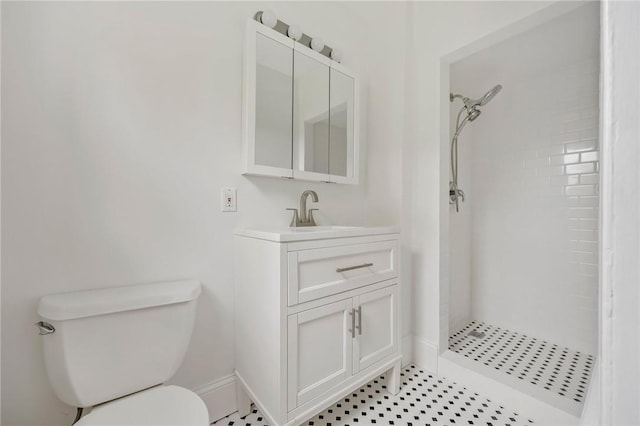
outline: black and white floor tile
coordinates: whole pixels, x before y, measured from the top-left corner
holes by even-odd
[[[460,385],[442,378],[433,376],[413,365],[409,365],[403,370],[400,394],[393,396],[387,392],[383,376],[369,383],[308,421],[305,425],[316,426],[400,425],[404,426],[447,425],[529,425],[533,421],[523,418],[504,407],[464,388]],[[263,416],[255,407],[250,415],[242,418],[236,413],[218,421],[214,425],[270,426]]]
[[[495,369],[580,403],[584,403],[590,377],[594,363],[593,356],[521,334],[480,322],[471,321],[466,327],[449,337],[449,349]],[[485,332],[485,337],[481,338],[470,336],[469,331]]]

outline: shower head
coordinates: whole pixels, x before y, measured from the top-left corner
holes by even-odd
[[[493,99],[494,96],[502,89],[502,85],[496,85],[484,95],[481,98],[473,100],[465,97],[463,101],[468,111],[470,111],[475,108],[479,106],[484,106]]]
[[[451,144],[451,173],[452,179],[449,186],[450,204],[455,204],[457,212],[459,204],[458,199],[464,201],[464,193],[458,187],[458,147],[458,137],[466,123],[473,121],[479,117],[482,111],[478,108],[488,104],[502,88],[502,85],[496,85],[479,99],[473,100],[458,94],[450,93],[450,101],[452,102],[457,98],[461,98],[464,104],[458,113],[456,121],[456,127]],[[464,111],[466,111],[466,116],[461,122],[460,119]]]
[[[478,105],[482,106],[486,105],[489,101],[491,101],[496,94],[502,89],[502,85],[496,85],[489,91],[480,99],[480,104]]]
[[[469,121],[474,121],[481,113],[481,111],[475,107],[470,110],[467,113]]]
[[[478,99],[471,99],[458,94],[450,94],[450,100],[452,103],[455,98],[461,98],[467,110],[471,120],[472,120],[471,116],[474,110],[479,112],[477,109],[478,106],[484,106],[493,99],[498,92],[502,89],[502,85],[496,85],[484,95]],[[473,118],[477,118],[479,114],[475,114]]]

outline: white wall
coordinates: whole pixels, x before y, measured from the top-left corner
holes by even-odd
[[[464,203],[462,209],[470,225],[465,236],[451,232],[451,313],[467,306],[472,319],[520,332],[594,355],[597,343],[599,174],[598,107],[599,95],[599,4],[592,3],[452,64],[450,84],[453,91],[476,99],[499,82],[504,89],[482,109],[482,115],[464,128],[459,142],[461,187],[472,204]],[[451,208],[451,227],[464,220]],[[468,293],[453,292],[466,284]],[[470,272],[459,278],[458,268]],[[460,278],[469,280],[463,284],[455,281]],[[462,103],[455,102],[455,114]]]
[[[320,224],[381,225],[402,224],[405,248],[410,224],[402,223],[401,197],[403,193],[404,63],[403,37],[405,13],[403,4],[357,3],[85,3],[2,3],[2,421],[3,425],[70,424],[74,413],[56,399],[46,379],[39,337],[34,327],[36,303],[42,295],[56,292],[182,278],[198,278],[204,285],[195,329],[188,355],[174,382],[194,389],[233,372],[232,333],[233,285],[232,238],[234,227],[289,224],[290,216],[283,208],[297,206],[299,194],[308,187],[319,192]],[[344,48],[346,65],[359,72],[362,80],[362,134],[366,167],[359,187],[240,176],[241,52],[245,22],[256,10],[271,7],[287,22],[299,24],[309,34],[323,36],[328,45]],[[224,185],[238,187],[238,213],[220,213],[220,188]],[[410,309],[403,309],[403,334],[409,333]],[[410,255],[403,264],[408,284]],[[407,307],[410,294],[407,284],[403,298]]]
[[[448,281],[448,245],[442,237],[441,226],[448,228],[448,221],[441,221],[439,217],[448,215],[448,153],[446,139],[441,143],[441,130],[448,136],[448,129],[442,130],[440,126],[442,116],[448,124],[449,116],[448,91],[441,91],[443,77],[448,80],[448,75],[441,75],[441,60],[446,56],[504,27],[517,22],[549,6],[549,2],[426,2],[413,4],[411,14],[414,23],[410,29],[408,73],[410,77],[407,89],[407,137],[410,144],[412,195],[411,205],[413,266],[416,361],[428,368],[435,369],[439,338],[440,321],[448,322],[448,299],[440,306],[439,282],[442,273],[442,279]],[[446,333],[443,333],[443,346],[446,346]],[[523,28],[530,24],[522,21]]]
[[[472,231],[471,222],[474,202],[475,192],[470,190],[474,177],[468,170],[473,160],[471,148],[474,144],[471,131],[478,121],[467,122],[459,134],[458,141],[458,188],[464,192],[464,202],[459,198],[457,212],[454,204],[449,206],[449,292],[450,298],[448,319],[450,332],[452,334],[463,328],[471,321],[472,275],[471,240],[470,236]],[[449,119],[451,139],[455,133],[458,114],[462,106],[459,98],[450,105]],[[466,86],[463,90],[457,82],[451,81],[451,93],[474,97]],[[464,111],[460,118],[460,122],[465,119]],[[448,162],[443,166],[451,168]],[[453,179],[450,172],[449,180]],[[479,89],[474,86],[473,91]],[[450,150],[447,156],[451,155]]]
[[[1,384],[2,372],[1,374],[2,356],[2,343],[0,338],[0,382]],[[2,397],[2,391],[0,385],[0,422],[2,417],[2,403],[1,405]],[[1,298],[0,294],[0,332],[1,330],[2,308]],[[0,27],[0,56],[2,49],[2,37],[1,24]],[[2,202],[0,196],[0,235],[1,233],[1,206]],[[2,21],[2,8],[0,5],[0,24]],[[2,121],[0,118],[0,136],[2,131]],[[0,260],[1,258],[1,249],[2,243],[0,237]],[[0,278],[2,274],[2,266],[0,261]],[[2,71],[0,66],[0,82],[2,78]],[[0,172],[0,188],[2,178]],[[1,98],[1,85],[0,83],[0,100]],[[2,108],[0,103],[0,117]],[[0,165],[1,163],[1,152],[0,154]],[[1,135],[0,140],[1,142]],[[0,282],[1,284],[1,277]]]
[[[601,372],[600,394],[590,402],[588,422],[606,425],[640,425],[640,313],[638,308],[640,301],[640,270],[638,260],[640,256],[640,177],[638,165],[640,161],[639,141],[640,137],[640,80],[640,2],[604,1],[602,11],[603,40],[602,115],[602,207],[601,342],[599,356]]]

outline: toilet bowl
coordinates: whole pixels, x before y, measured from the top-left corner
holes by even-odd
[[[209,417],[207,409],[201,398],[189,390],[176,386],[159,386],[95,407],[90,413],[79,420],[74,426],[173,426],[177,425],[184,426],[197,426],[209,424]]]
[[[48,376],[56,395],[64,402],[75,407],[92,409],[75,424],[83,426],[209,425],[209,416],[206,406],[200,397],[190,390],[174,385],[163,385],[174,374],[181,364],[190,340],[201,286],[198,281],[174,281],[49,295],[42,298],[37,309],[42,321],[38,323],[43,342],[44,357]]]

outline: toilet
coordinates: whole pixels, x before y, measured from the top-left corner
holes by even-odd
[[[163,384],[174,375],[181,364],[191,337],[201,285],[198,281],[185,280],[55,294],[42,297],[37,311],[42,320],[37,324],[42,335],[44,356],[48,377],[57,396],[65,403],[78,408],[92,408],[75,425],[79,426],[146,425],[176,425],[203,426],[209,424],[209,416],[205,403],[194,392],[178,386]]]

